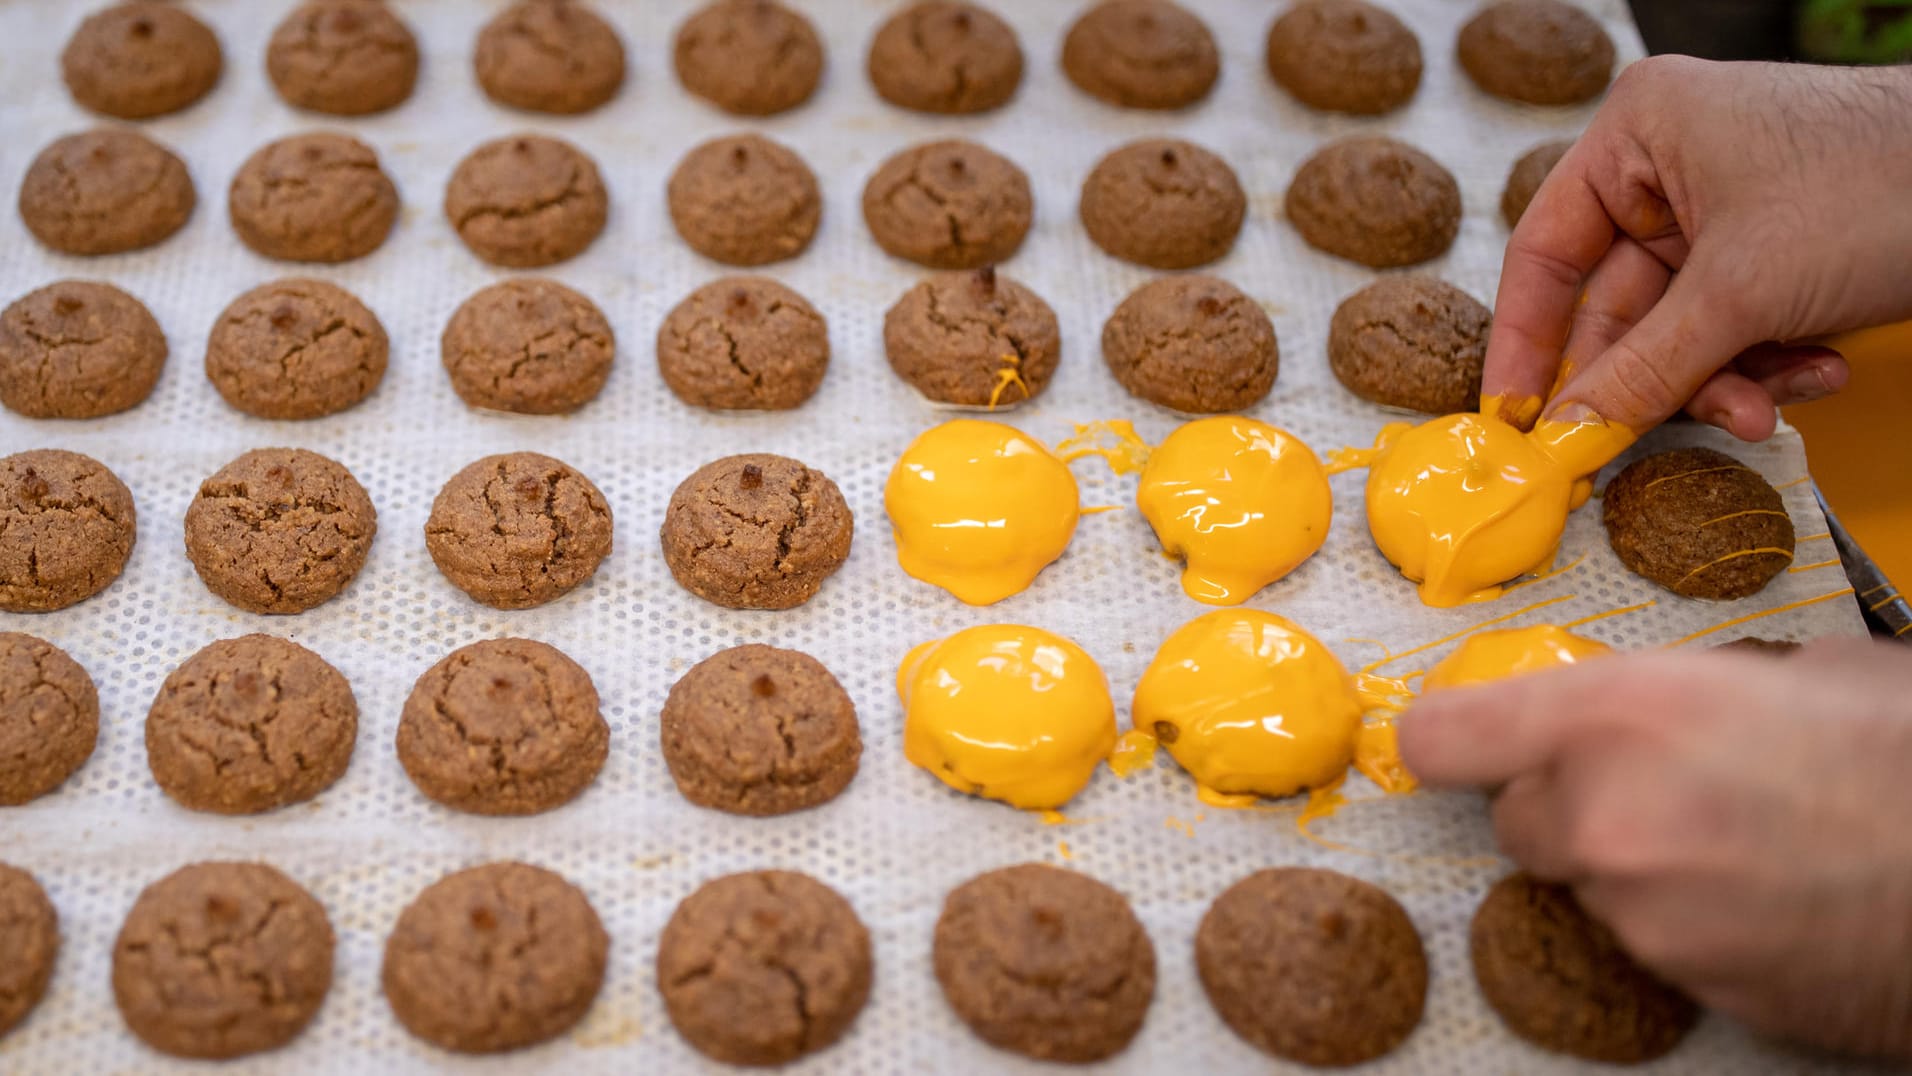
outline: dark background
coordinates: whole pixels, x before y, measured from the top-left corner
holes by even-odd
[[[1629,0],[1649,53],[1678,53],[1720,60],[1780,59],[1792,56],[1793,4],[1788,0]]]

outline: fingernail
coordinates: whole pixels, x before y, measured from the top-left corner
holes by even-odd
[[[1732,414],[1728,409],[1719,409],[1707,413],[1703,419],[1705,423],[1716,428],[1730,432],[1731,428]]]
[[[1787,378],[1785,386],[1790,402],[1802,402],[1821,399],[1831,395],[1838,390],[1829,381],[1825,367],[1815,363],[1796,371]]]

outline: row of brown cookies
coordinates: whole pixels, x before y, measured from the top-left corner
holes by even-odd
[[[1195,934],[1193,960],[1210,1004],[1233,1032],[1272,1057],[1320,1067],[1344,1067],[1389,1055],[1420,1025],[1428,987],[1427,958],[1416,926],[1394,897],[1367,882],[1325,869],[1271,868],[1245,876],[1213,901]],[[196,862],[146,887],[130,909],[113,948],[112,990],[127,1027],[156,1051],[187,1058],[233,1058],[275,1049],[294,1041],[318,1013],[332,984],[335,934],[325,907],[296,881],[265,863]],[[982,873],[948,893],[934,930],[931,963],[950,1009],[980,1038],[998,1048],[1046,1061],[1092,1062],[1120,1054],[1142,1028],[1155,994],[1156,953],[1147,931],[1122,893],[1076,870],[1032,863]],[[396,1019],[415,1036],[451,1052],[498,1054],[560,1036],[589,1014],[605,976],[611,939],[585,893],[554,871],[507,860],[456,871],[427,886],[398,916],[385,943],[380,984]],[[761,870],[714,878],[681,900],[659,936],[654,978],[673,1026],[700,1053],[731,1064],[778,1065],[830,1047],[853,1026],[874,981],[874,944],[855,907],[828,886],[797,871]],[[1609,931],[1585,914],[1568,889],[1516,873],[1491,888],[1472,919],[1469,948],[1478,989],[1512,1032],[1547,1050],[1608,1063],[1638,1064],[1671,1052],[1698,1019],[1695,1003],[1635,963]],[[43,995],[61,948],[57,912],[39,883],[24,870],[0,863],[0,1000],[0,1035],[27,1017]],[[210,945],[222,953],[218,970],[200,955]]]
[[[406,22],[381,0],[308,0],[289,11],[266,45],[265,68],[280,97],[297,108],[344,117],[393,109],[411,96],[421,62],[417,42]],[[217,35],[183,8],[131,1],[105,8],[84,20],[61,53],[62,75],[77,102],[97,112],[129,120],[167,114],[194,104],[217,84],[225,63]],[[1419,40],[1394,14],[1366,0],[1301,0],[1275,20],[1266,37],[1266,65],[1275,82],[1311,108],[1359,114],[1390,112],[1413,98],[1424,67]],[[876,31],[868,50],[867,73],[879,96],[903,108],[944,115],[998,109],[1015,96],[1025,62],[1015,31],[992,11],[964,0],[922,0],[895,13]],[[1205,99],[1220,75],[1220,52],[1206,23],[1171,0],[1102,0],[1088,7],[1066,33],[1059,58],[1063,72],[1079,89],[1107,103],[1129,108],[1180,109]],[[625,50],[614,29],[585,4],[566,0],[520,0],[495,16],[479,33],[472,58],[477,82],[490,99],[510,107],[562,115],[590,111],[613,99],[626,78]],[[797,107],[814,95],[825,66],[825,46],[808,18],[773,0],[715,0],[687,18],[674,35],[673,64],[683,88],[721,108],[742,115],[771,115]],[[1474,15],[1457,36],[1460,65],[1483,91],[1508,100],[1548,105],[1588,101],[1606,88],[1615,58],[1614,45],[1595,19],[1563,0],[1503,0]]]

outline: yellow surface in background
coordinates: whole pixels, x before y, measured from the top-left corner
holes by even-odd
[[[1784,408],[1785,418],[1802,432],[1813,476],[1841,523],[1897,588],[1912,587],[1912,321],[1840,335],[1826,342],[1846,356],[1853,370],[1845,390],[1828,399]]]

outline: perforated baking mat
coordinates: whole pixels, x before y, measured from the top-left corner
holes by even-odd
[[[276,99],[261,71],[264,42],[288,3],[207,2],[192,5],[221,35],[229,66],[217,91],[184,114],[143,125],[189,163],[201,204],[185,231],[151,251],[97,259],[59,257],[34,244],[14,213],[0,214],[0,291],[8,299],[63,277],[108,278],[148,303],[173,350],[154,397],[129,413],[91,422],[37,422],[0,414],[0,451],[59,446],[99,457],[127,481],[139,504],[140,540],[122,579],[93,600],[49,616],[0,616],[0,626],[41,635],[68,649],[99,682],[104,725],[96,755],[59,793],[0,813],[0,858],[35,871],[61,911],[65,945],[50,995],[28,1023],[0,1042],[0,1072],[26,1073],[187,1070],[143,1048],[121,1025],[109,993],[109,947],[138,890],[184,863],[207,858],[262,858],[286,870],[326,904],[339,934],[337,981],[316,1022],[289,1048],[240,1063],[244,1071],[680,1071],[710,1068],[671,1031],[652,983],[655,939],[675,904],[706,878],[771,865],[813,873],[848,896],[875,935],[874,995],[848,1038],[798,1071],[963,1073],[1033,1068],[974,1039],[944,1006],[928,965],[932,927],[945,892],[977,872],[1025,860],[1065,862],[1124,890],[1154,937],[1161,976],[1146,1028],[1109,1071],[1280,1071],[1226,1030],[1203,998],[1192,967],[1192,932],[1211,899],[1249,870],[1280,864],[1325,865],[1378,882],[1403,902],[1426,939],[1433,975],[1423,1024],[1376,1072],[1533,1072],[1574,1066],[1520,1044],[1482,1006],[1465,959],[1466,923],[1481,893],[1502,871],[1478,797],[1440,794],[1353,804],[1314,829],[1347,851],[1304,840],[1291,810],[1208,810],[1171,762],[1123,782],[1104,771],[1069,808],[1070,827],[955,794],[903,761],[892,671],[909,644],[981,622],[1025,622],[1072,636],[1103,664],[1121,708],[1160,640],[1198,613],[1133,510],[1086,517],[1071,548],[1027,593],[974,609],[900,572],[881,506],[881,483],[911,437],[943,418],[891,376],[881,353],[882,312],[923,273],[878,251],[858,211],[862,182],[886,155],[925,138],[968,136],[1002,151],[1028,171],[1036,194],[1036,227],[1005,271],[1046,296],[1062,321],[1064,359],[1046,395],[1007,419],[1050,441],[1091,419],[1126,417],[1156,441],[1179,420],[1125,396],[1099,361],[1101,321],[1148,273],[1100,254],[1076,222],[1078,184],[1101,154],[1133,138],[1173,132],[1231,161],[1250,196],[1248,224],[1219,272],[1273,314],[1284,359],[1273,395],[1251,411],[1323,449],[1367,442],[1389,417],[1347,395],[1326,370],[1325,333],[1334,306],[1373,274],[1310,250],[1280,218],[1281,194],[1299,161],[1331,136],[1386,131],[1427,149],[1458,176],[1467,212],[1452,252],[1426,268],[1491,301],[1505,235],[1496,204],[1510,162],[1535,142],[1577,132],[1591,110],[1511,107],[1474,91],[1451,59],[1454,36],[1473,0],[1391,0],[1423,41],[1427,75],[1412,106],[1386,119],[1354,120],[1306,112],[1269,84],[1260,53],[1272,6],[1259,0],[1188,0],[1216,32],[1225,60],[1214,95],[1185,114],[1128,113],[1090,101],[1065,82],[1055,60],[1074,2],[997,3],[1027,51],[1026,80],[1012,106],[985,118],[918,118],[879,102],[862,73],[866,44],[890,2],[805,3],[830,49],[823,89],[796,113],[755,123],[725,116],[683,93],[669,70],[669,31],[689,12],[688,0],[602,1],[628,47],[632,78],[611,106],[576,120],[517,114],[490,105],[470,76],[470,45],[495,3],[408,0],[400,5],[426,55],[417,95],[390,114],[342,123],[296,113]],[[465,251],[439,211],[447,174],[480,141],[523,129],[569,138],[597,158],[613,199],[608,231],[585,255],[549,272],[598,301],[618,333],[618,363],[601,398],[570,417],[522,418],[469,412],[452,393],[437,358],[438,334],[458,302],[502,275]],[[813,248],[770,272],[807,295],[828,318],[835,358],[820,394],[794,413],[726,416],[694,411],[668,394],[654,370],[654,331],[677,299],[723,272],[674,237],[662,202],[667,171],[698,140],[756,129],[799,151],[818,173],[827,205]],[[584,888],[614,937],[609,977],[589,1018],[557,1042],[495,1060],[455,1059],[409,1037],[390,1016],[377,984],[382,942],[401,907],[444,871],[505,857],[548,865]],[[1755,599],[1723,607],[1671,597],[1620,569],[1590,508],[1570,521],[1559,574],[1490,606],[1426,610],[1366,538],[1358,472],[1335,478],[1336,517],[1324,551],[1252,601],[1318,633],[1352,666],[1403,649],[1536,602],[1561,599],[1514,622],[1560,621],[1653,599],[1658,604],[1583,629],[1621,648],[1660,645],[1725,619],[1842,591],[1845,582],[1808,485],[1783,491],[1802,540],[1796,566]],[[257,630],[286,635],[316,650],[349,676],[363,713],[351,771],[315,802],[252,819],[190,814],[163,797],[145,769],[141,720],[163,676],[208,641]],[[593,788],[563,810],[518,821],[458,815],[429,803],[406,780],[392,747],[399,709],[416,675],[459,644],[511,634],[552,642],[590,670],[613,728],[611,757]],[[656,712],[675,677],[714,650],[754,640],[808,651],[833,669],[856,699],[867,746],[861,775],[837,802],[793,817],[754,821],[696,809],[679,798],[656,751]],[[375,499],[381,528],[363,575],[337,600],[294,618],[240,614],[205,591],[182,551],[182,514],[198,482],[244,449],[300,445],[344,461]],[[806,607],[779,613],[728,612],[692,598],[669,579],[655,537],[672,487],[705,460],[746,449],[788,453],[835,477],[859,520],[850,561]],[[479,455],[526,448],[564,458],[601,485],[616,512],[616,548],[589,584],[546,608],[501,613],[472,603],[433,570],[421,527],[439,485]],[[217,313],[245,288],[293,272],[335,280],[368,302],[392,335],[392,368],[377,395],[347,414],[305,424],[258,421],[227,409],[201,373],[206,334]],[[273,264],[244,249],[226,223],[224,188],[245,156],[271,138],[314,128],[342,128],[374,145],[405,199],[399,227],[375,255],[339,268]],[[59,84],[56,51],[90,4],[16,0],[0,5],[0,175],[11,186],[47,141],[91,124]],[[1712,1018],[1654,1072],[1811,1071]],[[1646,447],[1716,443],[1782,484],[1804,478],[1806,459],[1790,430],[1756,447],[1688,427],[1651,436]],[[1840,596],[1756,621],[1743,630],[1792,639],[1863,630],[1851,600]],[[1085,503],[1129,503],[1133,484],[1089,460],[1076,465]],[[1620,0],[1598,3],[1625,60],[1643,51]]]

